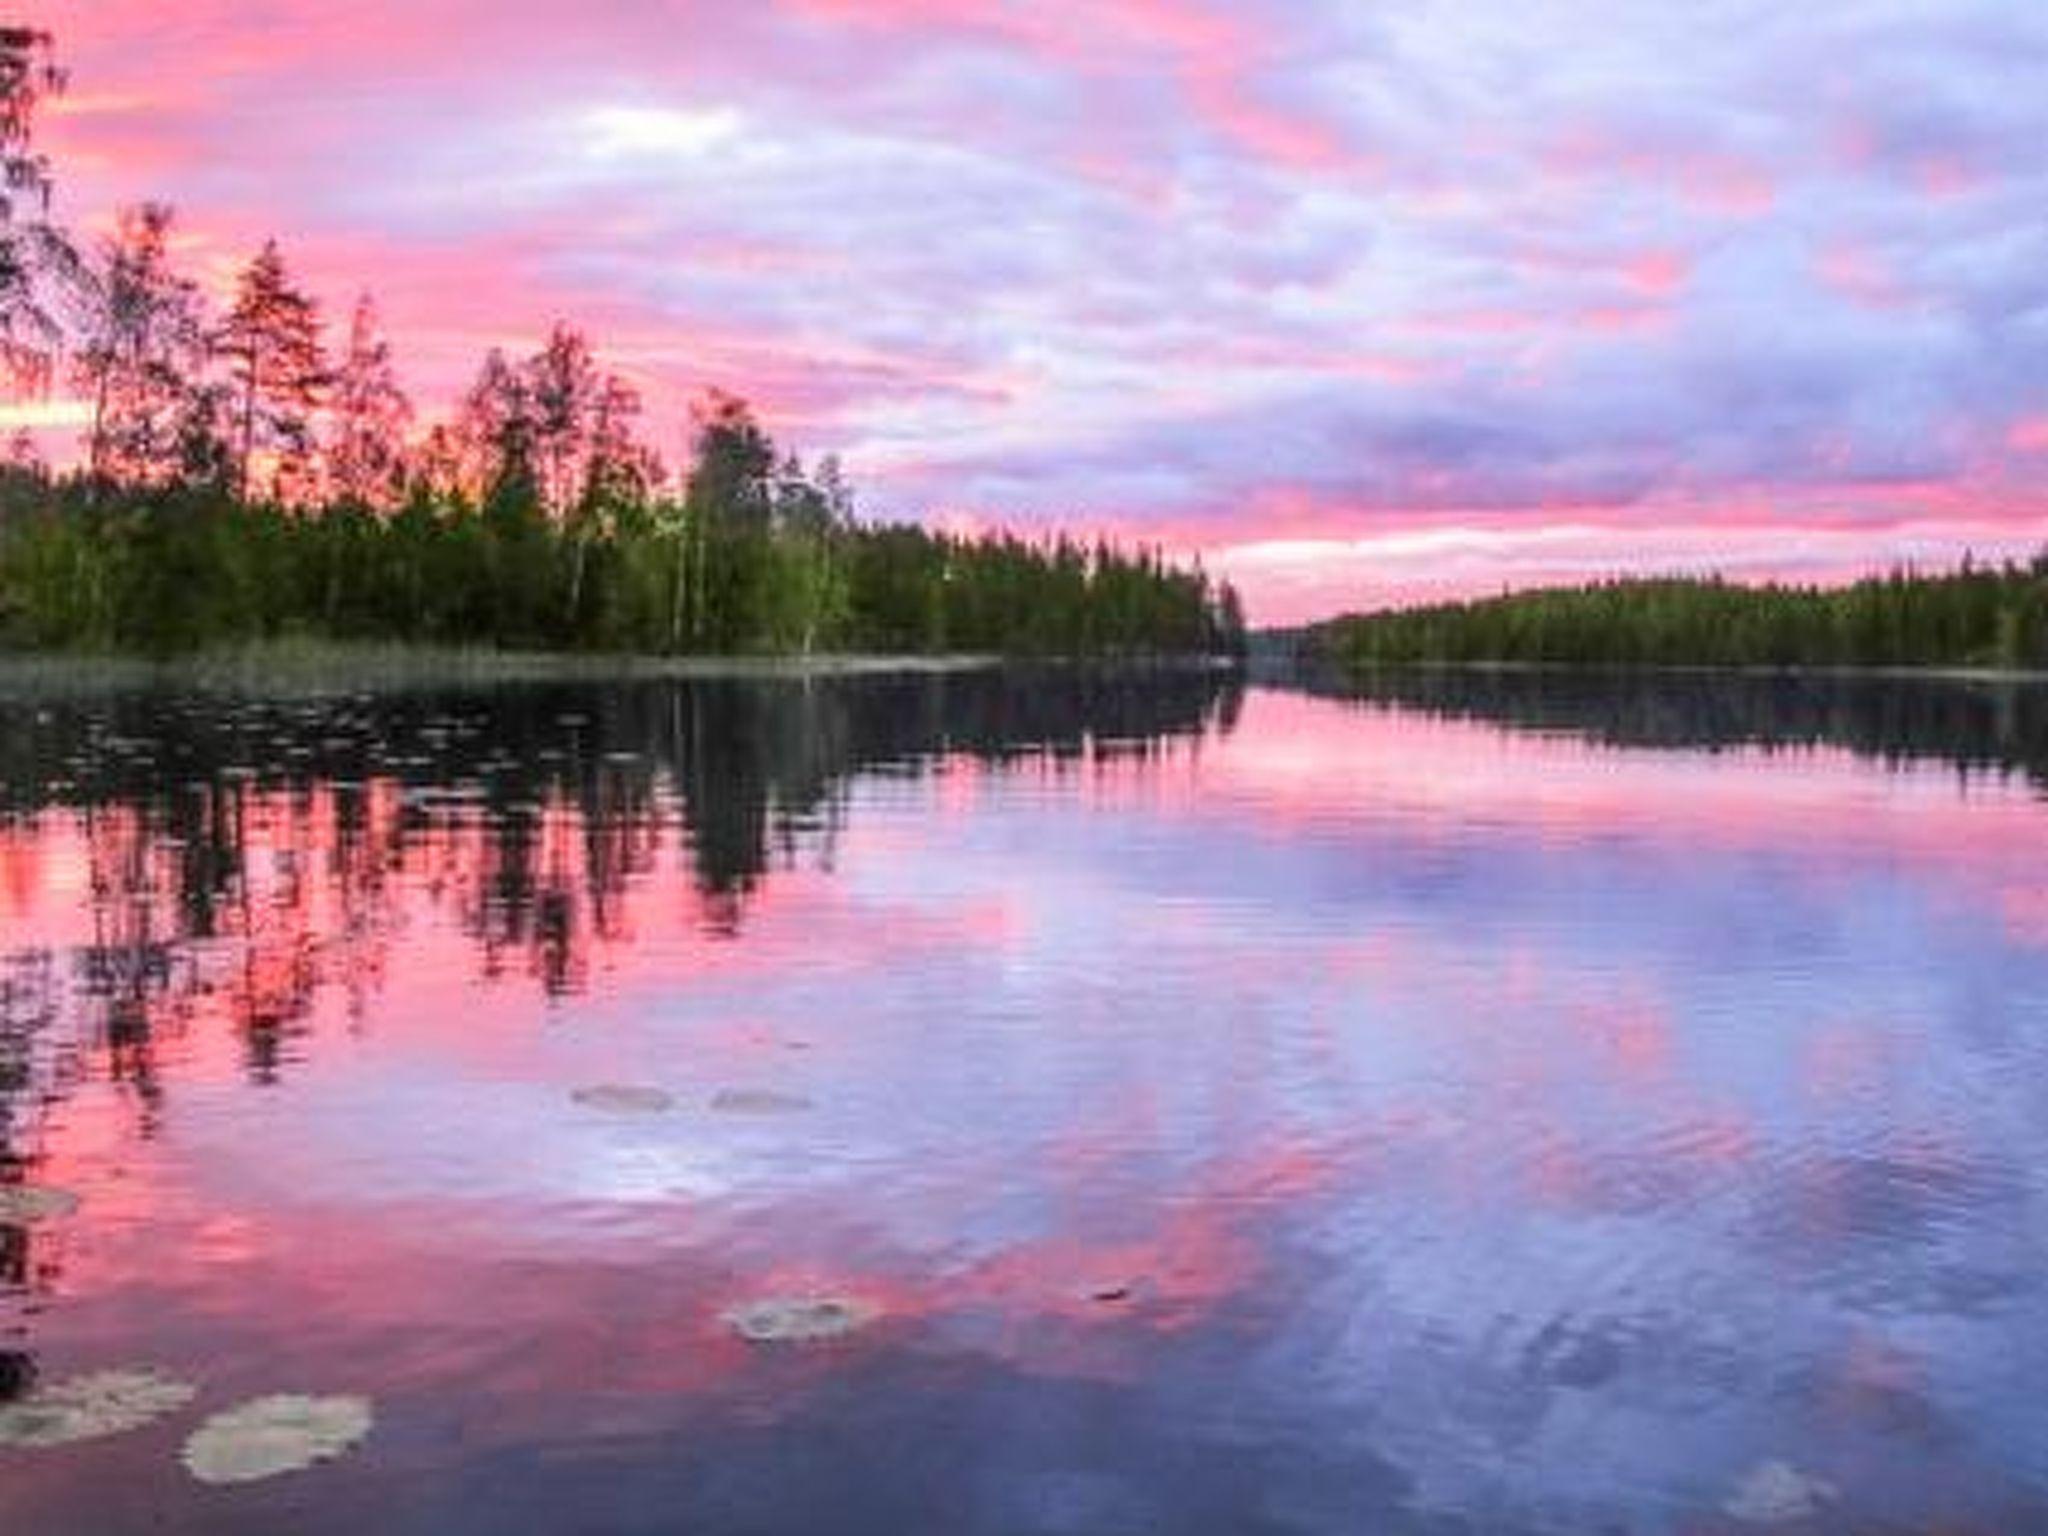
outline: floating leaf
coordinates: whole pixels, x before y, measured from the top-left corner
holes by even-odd
[[[0,1224],[25,1225],[69,1216],[77,1211],[81,1203],[79,1196],[67,1190],[44,1186],[0,1185]]]
[[[576,1089],[571,1095],[576,1103],[608,1113],[624,1115],[642,1115],[662,1113],[673,1107],[673,1097],[663,1090],[649,1086],[620,1084],[602,1084]]]
[[[348,1396],[314,1397],[298,1395],[273,1395],[249,1401],[209,1418],[185,1443],[181,1459],[196,1480],[211,1484],[234,1484],[259,1480],[307,1467],[343,1454],[368,1434],[374,1418],[369,1400]]]
[[[35,1390],[17,1402],[0,1406],[0,1446],[32,1448],[55,1446],[132,1430],[185,1406],[197,1394],[194,1387],[146,1369],[108,1370],[68,1379]]]
[[[710,1104],[713,1110],[726,1113],[765,1115],[796,1113],[812,1109],[812,1101],[805,1097],[768,1090],[728,1089],[717,1093]]]
[[[1757,1524],[1780,1524],[1806,1519],[1836,1498],[1839,1492],[1831,1482],[1801,1472],[1783,1461],[1772,1460],[1762,1463],[1745,1476],[1722,1508],[1737,1520]]]
[[[830,1296],[765,1298],[731,1308],[723,1316],[738,1335],[753,1343],[804,1343],[843,1337],[866,1325],[878,1315],[877,1309],[858,1299]]]

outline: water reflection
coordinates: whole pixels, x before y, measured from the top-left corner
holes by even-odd
[[[1603,745],[1718,751],[1738,746],[1777,750],[1832,746],[1893,765],[1924,760],[1945,761],[1967,772],[2013,773],[2048,791],[2048,681],[1989,677],[1978,679],[1814,673],[1756,673],[1712,670],[1659,672],[1524,668],[1390,668],[1353,679],[1310,675],[1298,679],[1321,695],[1542,732],[1569,733]]]
[[[1618,750],[1657,702],[1339,702],[1182,673],[1140,680],[1058,674],[592,687],[282,700],[54,698],[8,706],[9,811],[0,842],[0,1105],[10,1177],[79,1191],[78,1218],[0,1232],[0,1391],[144,1362],[204,1384],[207,1406],[280,1389],[375,1397],[378,1429],[360,1453],[301,1484],[200,1502],[172,1457],[179,1426],[57,1456],[0,1460],[0,1527],[110,1532],[381,1529],[399,1536],[603,1529],[1077,1531],[1734,1532],[1795,1494],[1815,1502],[1788,1530],[2027,1531],[2048,1517],[2037,1392],[2048,1331],[2048,1111],[2035,1088],[2048,989],[2039,795],[1982,763],[1971,704],[1857,704],[1851,718],[1952,719],[1888,755],[1790,724],[1777,706]],[[819,1345],[763,1345],[723,1322],[782,1298],[841,1298],[862,1326]]]
[[[594,948],[630,938],[635,901],[674,901],[681,892],[647,886],[666,850],[688,868],[695,919],[715,935],[736,938],[764,873],[808,862],[829,869],[844,822],[846,783],[859,773],[925,776],[957,763],[1064,768],[1161,760],[1232,724],[1240,695],[1229,675],[1184,669],[1144,674],[1026,668],[933,675],[506,688],[492,693],[412,693],[277,700],[123,697],[0,703],[0,879],[23,908],[51,865],[78,884],[85,928],[61,948],[21,946],[35,925],[16,912],[0,994],[0,1155],[18,1162],[22,1110],[82,1068],[74,1049],[98,1051],[112,1080],[132,1088],[148,1125],[164,1091],[152,1044],[203,1010],[233,1027],[253,1082],[275,1082],[285,1047],[323,987],[341,987],[356,1007],[390,962],[408,889],[455,907],[487,977],[523,967],[555,996],[584,984]],[[90,1009],[61,1052],[47,1028],[73,994]]]

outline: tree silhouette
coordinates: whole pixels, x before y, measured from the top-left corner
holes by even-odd
[[[1421,662],[1521,662],[1564,665],[1715,666],[1986,666],[2034,669],[2048,664],[2048,554],[2026,566],[1965,564],[1952,574],[1932,575],[1900,570],[1835,589],[1779,584],[1744,586],[1718,579],[1635,579],[1527,591],[1476,602],[1442,604],[1341,618],[1318,627],[1307,636],[1310,654],[1353,670]]]
[[[529,360],[525,368],[532,411],[535,464],[545,508],[557,519],[566,518],[581,499],[591,444],[591,428],[604,387],[586,335],[569,325],[557,321],[539,353]]]
[[[596,540],[615,540],[622,532],[644,533],[647,519],[640,514],[661,482],[663,470],[656,454],[637,441],[633,431],[643,408],[640,396],[628,381],[614,374],[603,376],[591,408],[581,488],[564,526],[571,545],[572,563],[566,619],[573,629],[582,621],[590,552]]]
[[[253,477],[259,452],[270,459],[266,494],[279,501],[303,500],[312,492],[315,463],[314,420],[330,381],[316,303],[291,283],[278,243],[271,239],[241,274],[234,304],[215,341],[216,352],[228,361],[237,399],[235,481],[239,495],[248,500],[255,488]]]
[[[181,434],[204,360],[205,330],[196,285],[172,271],[167,254],[173,211],[162,203],[145,203],[122,210],[115,235],[104,242],[92,270],[81,336],[72,371],[74,384],[89,395],[92,407],[87,443],[87,471],[96,480],[125,485],[156,485],[178,477],[183,466]]]
[[[331,409],[331,439],[326,462],[331,493],[343,504],[383,512],[395,506],[403,491],[407,463],[406,437],[413,415],[411,403],[398,379],[390,346],[381,331],[374,302],[367,293],[359,297],[352,316],[346,351],[335,373]]]
[[[453,435],[460,449],[464,492],[479,502],[488,499],[502,480],[531,478],[537,429],[530,382],[525,372],[511,365],[501,349],[491,349],[459,408]]]
[[[48,161],[34,149],[34,120],[41,101],[64,88],[64,77],[53,61],[51,35],[35,28],[0,24],[0,376],[16,392],[46,388],[62,333],[63,309],[79,285],[80,264],[73,244],[49,216],[52,181]]]

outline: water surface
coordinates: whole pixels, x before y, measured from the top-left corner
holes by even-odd
[[[201,1388],[192,1410],[133,1433],[53,1450],[0,1450],[0,1531],[88,1533],[1139,1532],[2022,1531],[2048,1529],[2048,699],[2025,687],[1409,676],[1358,700],[1253,690],[1197,673],[1124,680],[1045,672],[247,696],[37,693],[0,704],[0,1178],[76,1191],[74,1217],[0,1229],[0,1396],[112,1366],[152,1365]],[[349,1457],[265,1484],[203,1489],[176,1458],[204,1414],[276,1390],[368,1396],[377,1426]],[[765,1299],[834,1297],[861,1326],[809,1344],[752,1341],[732,1321]],[[593,1086],[655,1090],[619,1113]]]

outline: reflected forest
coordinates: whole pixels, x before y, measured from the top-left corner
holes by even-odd
[[[1967,682],[1938,677],[1861,677],[1851,674],[1702,671],[1658,673],[1606,670],[1433,667],[1383,668],[1350,675],[1326,667],[1307,671],[1310,691],[1375,707],[1499,725],[1513,731],[1566,736],[1609,747],[1718,753],[1747,749],[1789,753],[1828,747],[1896,767],[1918,762],[1949,763],[1964,777],[2017,778],[2048,795],[2048,689],[2038,681],[1992,678]]]
[[[739,938],[751,903],[774,870],[831,866],[857,773],[922,780],[951,773],[1140,774],[1234,724],[1242,693],[1227,673],[1023,667],[944,674],[515,687],[484,693],[400,692],[300,699],[65,695],[0,703],[0,881],[24,879],[28,863],[75,844],[90,938],[71,951],[9,950],[0,977],[0,1183],[33,1164],[38,1119],[80,1079],[101,1075],[122,1087],[147,1133],[167,1092],[156,1047],[194,1028],[234,1030],[252,1082],[277,1082],[322,994],[344,995],[354,1016],[406,941],[405,903],[422,891],[458,910],[480,980],[532,984],[557,997],[581,990],[598,948],[630,944],[645,902],[680,901],[707,943]],[[26,1233],[6,1227],[4,1284],[26,1283]]]

